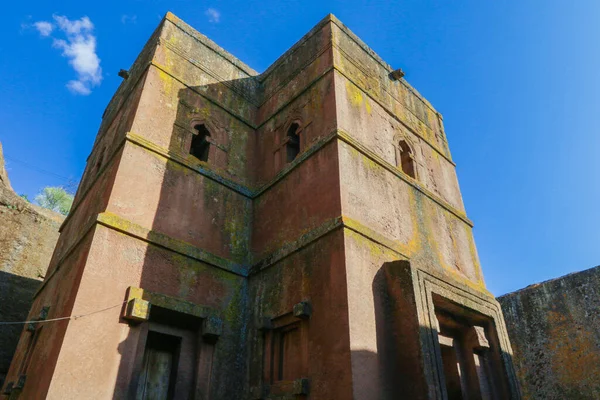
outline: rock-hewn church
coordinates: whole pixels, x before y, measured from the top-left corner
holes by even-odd
[[[441,116],[404,78],[401,70],[393,69],[332,15],[327,16],[262,74],[256,72],[169,12],[154,32],[108,105],[72,209],[62,228],[45,280],[35,296],[29,319],[39,321],[25,325],[0,398],[43,399],[309,399],[313,400],[434,399],[516,399],[520,397],[512,366],[511,351],[500,307],[485,286],[472,234],[472,224],[466,215]]]

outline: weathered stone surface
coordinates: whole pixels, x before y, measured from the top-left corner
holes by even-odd
[[[18,196],[13,192],[5,169],[1,144],[0,147],[0,321],[22,321],[26,319],[33,300],[33,295],[40,285],[45,275],[55,245],[59,235],[58,231],[60,224],[64,218],[60,215],[33,205]],[[0,383],[7,372],[21,332],[24,325],[0,325]]]
[[[530,286],[515,292],[499,297],[514,353],[514,362],[524,398],[533,400],[600,399],[600,266]]]
[[[139,383],[145,388],[144,354],[152,354],[155,334],[179,336],[178,375],[174,390],[194,390],[197,398],[351,400],[393,399],[412,390],[419,398],[442,399],[448,391],[438,367],[441,363],[435,310],[473,320],[489,337],[489,381],[496,398],[520,398],[510,364],[510,349],[496,301],[485,287],[472,235],[472,224],[466,217],[440,114],[403,79],[390,79],[392,69],[335,17],[327,16],[260,75],[169,12],[152,36],[107,107],[72,210],[63,227],[48,273],[29,316],[50,305],[50,317],[93,313],[86,317],[45,325],[30,353],[31,335],[22,335],[7,381],[18,382],[18,364],[29,361],[23,397],[73,399],[90,398],[107,399],[136,398]],[[473,362],[464,365],[470,398],[481,396],[471,347],[464,350]],[[148,306],[125,309],[124,298],[137,287]],[[396,379],[399,365],[414,372],[415,379]],[[398,283],[400,271],[389,262],[414,276],[405,286]],[[72,380],[74,371],[86,371],[79,381]],[[390,276],[388,285],[379,284],[384,274]]]
[[[8,175],[5,168],[5,161],[3,153],[2,145],[0,142],[0,187],[4,187],[10,189],[8,190],[12,190],[8,176]]]

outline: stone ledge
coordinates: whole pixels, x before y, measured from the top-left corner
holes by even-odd
[[[389,72],[391,72],[395,69],[387,63],[361,39],[357,36],[344,24],[336,17],[332,13],[328,16],[334,24],[345,34],[368,54],[372,58],[385,69]],[[426,99],[403,78],[398,80],[413,94],[429,108],[434,112],[441,115]]]
[[[199,61],[191,57],[184,49],[169,42],[165,41],[165,39],[159,38],[158,42],[158,46],[163,46],[172,52],[176,55],[204,72],[209,76],[215,80],[215,82],[208,85],[216,84],[220,84],[228,88],[235,93],[257,108],[259,105],[257,99],[252,96],[255,93],[236,86],[231,83],[246,78],[240,78],[237,80],[228,80],[220,76],[218,72],[203,64]],[[153,64],[158,64],[154,59]],[[166,70],[166,65],[162,67]]]
[[[243,277],[247,276],[247,268],[240,264],[211,253],[191,244],[153,230],[148,229],[110,212],[105,212],[98,215],[97,222],[101,225],[128,235],[149,243],[197,260]]]
[[[473,223],[460,211],[437,195],[425,188],[416,181],[403,173],[397,168],[383,159],[375,153],[353,138],[346,131],[336,129],[301,153],[299,157],[279,172],[272,180],[258,188],[253,188],[234,182],[207,168],[197,167],[182,157],[150,142],[132,132],[128,133],[126,139],[131,142],[146,148],[212,179],[249,198],[254,199],[263,194],[306,160],[323,148],[334,139],[340,140],[350,145],[362,154],[407,183],[460,219],[472,228]]]
[[[194,87],[184,81],[184,79],[177,76],[169,68],[153,61],[148,64],[153,66],[168,75],[172,78],[179,82],[187,88],[232,116],[249,127],[256,130],[261,127],[283,110],[290,104],[323,78],[326,75],[334,69],[333,64],[322,73],[309,82],[306,86],[295,95],[291,97],[262,121],[251,121],[241,116],[236,114],[230,109],[219,103],[212,98],[199,91]],[[265,103],[261,103],[258,108],[264,104]],[[285,86],[284,84],[278,91]]]
[[[201,162],[193,163],[191,162],[180,154],[168,150],[159,146],[139,135],[129,131],[126,135],[125,140],[129,142],[159,155],[169,160],[173,161],[194,171],[208,178],[225,186],[243,196],[250,198],[254,198],[255,196],[253,190],[246,186],[225,177],[221,174],[214,170],[204,167],[203,164],[208,166],[208,164]]]
[[[350,136],[347,132],[338,129],[337,137],[341,140],[354,148],[365,157],[369,158],[377,164],[395,175],[413,187],[461,220],[472,228],[474,224],[467,218],[465,214],[444,200],[439,196],[433,193],[424,187],[416,180],[411,178],[396,167],[386,161],[374,152]]]
[[[306,42],[332,20],[333,14],[329,14],[320,21],[307,33],[303,36],[296,42],[276,60],[258,77],[262,84],[262,82],[267,79],[270,74],[281,64],[302,46]]]
[[[84,193],[77,193],[75,200],[77,200],[73,204],[68,214],[62,223],[59,229],[61,233],[78,209],[80,205],[91,190],[95,184],[99,179],[112,164],[114,159],[123,147],[126,142],[126,137],[123,137],[118,145],[115,147],[113,152],[108,154],[106,159],[101,168],[93,179],[87,183],[87,186],[83,192]]]
[[[370,99],[377,104],[393,118],[404,126],[413,134],[422,140],[438,154],[452,165],[455,167],[456,165],[450,157],[445,152],[441,150],[428,139],[418,132],[418,130],[407,121],[403,120],[398,116],[386,105],[380,100],[369,90],[361,85],[353,79],[344,71],[337,66],[333,68],[342,76],[346,79],[353,85],[360,90]],[[392,95],[387,92],[392,99],[400,104],[411,114],[421,122],[426,130],[433,133],[433,129],[428,126],[417,116]]]
[[[364,156],[370,159],[383,168],[392,173],[416,189],[472,228],[473,224],[464,213],[458,210],[437,195],[422,186],[418,182],[404,174],[397,168],[383,159],[375,153],[350,136],[346,131],[335,129],[302,153],[297,159],[279,172],[273,179],[257,188],[252,188],[235,182],[210,169],[201,167],[188,161],[183,157],[157,145],[132,132],[128,132],[104,165],[94,180],[90,182],[86,191],[79,196],[79,201],[73,207],[71,211],[64,221],[59,231],[62,231],[95,183],[99,178],[112,163],[116,155],[127,141],[142,147],[193,170],[225,186],[250,199],[255,199],[263,194],[285,177],[306,160],[323,148],[330,142],[335,139],[341,140],[354,148]]]
[[[152,306],[159,307],[184,314],[203,319],[211,317],[219,317],[218,313],[214,308],[207,306],[197,304],[189,301],[136,287],[130,286],[127,291],[127,296],[126,301],[129,303],[136,300],[146,302]],[[147,321],[151,312],[149,307],[146,311],[139,308],[133,312],[136,316],[136,320],[142,319]],[[129,318],[126,314],[123,318]],[[127,308],[124,309],[125,313],[127,313]]]
[[[254,121],[250,121],[240,115],[236,114],[229,108],[219,103],[214,99],[204,94],[197,90],[195,86],[191,86],[183,80],[184,79],[177,76],[167,67],[160,64],[155,61],[153,61],[149,64],[162,72],[166,74],[173,79],[179,82],[187,88],[203,98],[209,102],[217,106],[222,110],[246,125],[252,129],[256,129],[256,125]]]
[[[230,53],[205,36],[173,14],[172,12],[168,11],[163,19],[170,22],[180,30],[219,55],[224,59],[236,67],[250,77],[258,75],[258,72],[247,65]]]

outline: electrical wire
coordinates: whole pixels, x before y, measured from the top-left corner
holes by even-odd
[[[29,168],[38,172],[50,175],[57,177],[66,181],[73,181],[74,179],[63,176],[47,170],[38,167],[34,165],[24,161],[16,159],[12,157],[8,156],[5,155],[4,158],[10,161],[15,162]]]
[[[12,321],[4,322],[0,321],[0,325],[13,325],[33,323],[44,323],[57,321],[64,320],[68,320],[72,319],[75,320],[105,311],[121,306],[127,302],[127,300],[119,304],[106,308],[88,313],[84,314],[68,316],[69,317],[64,317],[42,320],[20,321]]]

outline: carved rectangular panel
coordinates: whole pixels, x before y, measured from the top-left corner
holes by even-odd
[[[521,399],[511,360],[511,351],[499,304],[492,296],[472,289],[451,277],[432,271],[413,267],[410,262],[403,260],[386,263],[374,284],[376,288],[378,316],[376,322],[382,333],[378,340],[381,344],[380,356],[382,384],[389,393],[403,392],[409,398],[438,399],[484,398],[496,400]]]

